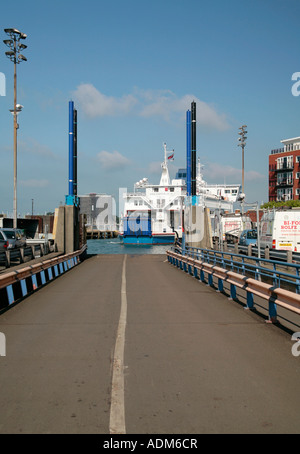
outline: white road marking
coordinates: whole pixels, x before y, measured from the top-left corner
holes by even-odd
[[[127,255],[125,255],[123,262],[121,292],[121,308],[116,341],[113,360],[112,382],[111,401],[110,415],[109,430],[111,434],[126,434],[125,419],[124,387],[124,357],[125,335],[127,316],[127,306],[126,283],[126,263]]]

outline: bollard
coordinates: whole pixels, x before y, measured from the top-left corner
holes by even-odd
[[[265,259],[269,260],[270,258],[270,252],[268,247],[266,247],[265,250],[264,255]]]

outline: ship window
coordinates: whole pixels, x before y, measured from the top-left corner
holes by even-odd
[[[154,192],[158,192],[158,188],[154,188]]]
[[[170,192],[174,192],[174,187],[171,187],[170,190]]]

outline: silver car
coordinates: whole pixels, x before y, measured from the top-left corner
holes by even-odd
[[[0,253],[6,251],[9,245],[9,243],[5,236],[3,235],[1,231],[0,232]]]
[[[3,239],[6,243],[3,250],[18,248],[20,248],[26,246],[26,238],[24,234],[20,229],[7,228],[4,228],[0,229],[0,240],[3,241]]]

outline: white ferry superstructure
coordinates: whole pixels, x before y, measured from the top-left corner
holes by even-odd
[[[186,182],[182,179],[170,179],[168,168],[168,161],[173,158],[174,151],[168,156],[166,145],[164,143],[164,162],[161,164],[162,172],[159,185],[154,185],[149,183],[146,177],[135,184],[133,193],[128,193],[124,194],[124,211],[120,227],[120,237],[125,244],[166,244],[173,243],[175,238],[181,231],[181,221],[185,195],[186,195]]]
[[[164,143],[164,160],[161,165],[162,171],[159,185],[154,185],[149,183],[147,178],[144,178],[134,185],[134,192],[128,192],[124,194],[124,211],[121,217],[119,235],[124,244],[170,244],[174,242],[175,238],[182,236],[182,216],[184,209],[187,194],[186,181],[183,179],[170,179],[168,168],[168,162],[174,157],[174,150],[170,155]],[[236,202],[241,189],[240,184],[230,185],[208,185],[202,178],[200,161],[198,159],[198,165],[196,182],[197,204],[201,204],[209,208],[213,211],[217,209],[222,210],[232,211],[233,203]]]

